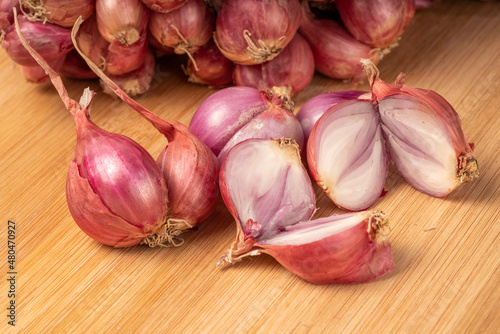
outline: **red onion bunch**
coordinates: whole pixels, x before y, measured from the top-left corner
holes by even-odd
[[[251,138],[280,138],[284,137],[293,139],[303,148],[303,131],[299,122],[293,114],[293,105],[288,96],[277,87],[268,91],[260,91],[254,88],[241,86],[242,87],[228,87],[213,94],[204,101],[194,113],[188,128],[213,151],[221,163],[232,147],[243,140]]]
[[[415,189],[426,194],[437,197],[444,197],[461,184],[478,176],[478,165],[473,153],[473,145],[469,143],[461,128],[461,121],[453,107],[442,97],[433,91],[413,88],[404,84],[404,75],[400,75],[395,85],[387,84],[380,79],[378,70],[372,62],[365,60],[364,65],[369,77],[372,93],[369,99],[364,95],[337,103],[330,107],[330,102],[323,100],[325,107],[315,106],[317,110],[325,110],[314,126],[307,141],[307,161],[312,176],[325,193],[339,206],[345,209],[357,211],[367,209],[381,196],[387,175],[390,158],[403,176]]]
[[[368,282],[391,271],[394,267],[390,243],[384,234],[384,229],[387,225],[387,218],[383,213],[376,211],[369,211],[312,219],[316,209],[315,194],[307,172],[302,164],[297,144],[291,139],[248,139],[236,145],[228,154],[222,165],[219,179],[222,198],[236,222],[237,229],[236,240],[229,250],[218,260],[218,265],[236,262],[247,256],[254,256],[263,253],[269,254],[290,271],[304,279],[315,284]]]
[[[96,66],[82,54],[91,69],[97,73],[119,96],[150,122],[170,141],[156,162],[147,151],[138,144],[125,136],[103,130],[90,120],[89,112],[94,93],[87,88],[79,103],[70,99],[59,76],[28,43],[23,37],[16,22],[21,43],[46,71],[64,103],[75,119],[77,132],[77,143],[75,153],[69,169],[66,188],[68,207],[78,226],[92,238],[104,244],[116,247],[126,247],[142,243],[151,246],[176,246],[181,244],[180,234],[196,226],[208,217],[215,207],[218,196],[217,178],[218,174],[216,158],[210,150],[181,124],[175,121],[165,121],[138,104],[129,97]],[[76,32],[79,23],[75,27]]]

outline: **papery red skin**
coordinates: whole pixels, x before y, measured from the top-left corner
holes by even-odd
[[[199,48],[192,56],[193,59],[188,59],[187,67],[188,81],[194,83],[202,84],[217,87],[225,86],[229,85],[233,82],[232,77],[234,66],[234,64],[222,54],[212,39],[210,39],[208,43]]]
[[[369,46],[358,41],[350,34],[342,23],[333,20],[325,19],[316,19],[307,6],[307,1],[304,1],[302,7],[304,12],[299,30],[303,37],[308,41],[313,53],[316,70],[329,77],[336,79],[349,79],[354,78],[354,81],[360,81],[364,76],[363,67],[361,66],[360,59],[371,59],[376,65],[381,57],[381,54]]]
[[[147,35],[145,32],[138,41],[130,45],[125,45],[116,40],[110,44],[107,51],[106,62],[104,70],[105,73],[111,75],[122,75],[136,70],[143,65],[149,50],[148,46]]]
[[[473,147],[463,132],[461,125],[461,121],[455,109],[439,94],[431,90],[415,88],[403,84],[404,76],[402,73],[398,78],[399,83],[392,85],[383,81],[378,76],[370,78],[372,91],[374,98],[378,101],[390,96],[401,94],[411,96],[421,101],[429,107],[427,111],[431,110],[435,113],[432,116],[439,118],[448,131],[454,147],[457,158],[464,153],[469,152],[473,153]]]
[[[187,0],[141,0],[145,5],[153,11],[160,12],[167,12],[178,8],[184,5],[189,1]]]
[[[335,283],[340,284],[369,282],[393,270],[394,266],[391,245],[386,241],[379,242],[371,237],[367,226],[368,218],[353,227],[340,233],[307,244],[297,245],[256,245],[263,248],[263,253],[267,253],[273,257],[289,271],[314,284],[326,284]]]
[[[135,96],[143,94],[149,90],[155,74],[156,64],[155,56],[151,50],[147,50],[144,61],[140,67],[130,72],[120,75],[108,75],[110,79],[114,82],[124,91],[130,96]],[[100,81],[101,87],[105,93],[115,97],[115,94],[106,83]],[[96,77],[96,75],[92,72]]]
[[[96,15],[98,28],[102,37],[110,43],[117,39],[122,44],[129,45],[134,43],[147,31],[147,27],[150,14],[150,10],[139,0],[96,0]]]
[[[273,59],[267,62],[256,65],[236,65],[233,74],[233,80],[235,85],[252,87],[258,89],[270,89],[275,86],[285,89],[292,96],[298,93],[307,87],[310,83],[314,75],[315,68],[314,57],[311,49],[307,41],[297,32],[294,37],[286,47]]]
[[[402,34],[405,29],[411,22],[413,18],[415,10],[415,0],[385,0],[381,1],[365,0],[337,0],[335,3],[343,22],[351,34],[361,42],[373,47],[387,47],[398,37]]]
[[[248,30],[251,34],[250,38],[256,46],[261,39],[268,47],[275,47],[277,52],[274,57],[292,40],[300,24],[301,13],[299,0],[287,0],[283,1],[275,0],[266,1],[254,0],[233,0],[223,2],[217,16],[215,36],[217,44],[224,55],[235,63],[245,65],[252,65],[264,62],[272,59],[272,55],[269,59],[255,60],[247,49],[248,44],[244,37],[244,30]]]
[[[95,10],[95,0],[43,0],[41,6],[45,9],[44,16],[48,21],[63,27],[69,28],[73,26],[80,15],[84,21],[93,14]]]
[[[218,184],[218,165],[216,157],[210,149],[200,141],[181,123],[174,121],[170,121],[175,130],[168,135],[169,145],[158,155],[157,162],[165,179],[168,190],[169,202],[169,217],[186,220],[192,227],[197,226],[209,217],[213,212],[218,202],[219,189]]]
[[[47,74],[43,68],[38,65],[36,66],[20,66],[21,72],[27,81],[35,83],[44,83],[49,82],[50,78]],[[59,71],[62,67],[65,62],[67,55],[53,61],[50,65],[55,71]]]
[[[150,47],[154,50],[155,54],[157,57],[161,57],[166,55],[170,55],[175,53],[173,48],[167,47],[162,45],[152,34],[148,29],[148,36],[147,34],[148,43],[149,47]]]
[[[73,79],[85,80],[98,78],[90,69],[85,62],[75,50],[73,50],[67,54],[64,62],[59,70],[60,74]]]
[[[21,33],[30,44],[47,62],[51,62],[62,57],[73,49],[70,30],[50,23],[32,22],[23,16],[18,15],[18,19]],[[21,43],[13,25],[5,29],[5,35],[2,41],[2,46],[11,59],[18,64],[24,66],[37,66],[38,64],[23,46]]]
[[[211,38],[215,22],[215,16],[214,11],[201,0],[190,0],[183,6],[167,13],[152,12],[149,22],[149,30],[156,40],[166,47],[173,48],[176,54],[192,53],[196,52],[199,48],[207,43]],[[184,40],[188,41],[187,45]]]

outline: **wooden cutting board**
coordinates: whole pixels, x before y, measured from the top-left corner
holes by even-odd
[[[0,333],[190,333],[194,332],[219,333],[322,333],[498,333],[500,323],[500,2],[438,1],[432,9],[420,11],[397,47],[380,64],[381,77],[391,83],[402,70],[407,76],[407,84],[437,91],[455,107],[463,122],[463,129],[475,146],[481,176],[473,182],[461,186],[444,199],[433,198],[414,191],[391,166],[386,188],[389,192],[373,206],[388,213],[391,224],[390,239],[393,247],[395,271],[369,284],[316,286],[294,276],[267,255],[252,258],[225,269],[215,268],[216,259],[231,245],[235,235],[235,223],[221,201],[214,215],[195,232],[185,236],[185,245],[177,248],[146,248],[113,249],[91,240],[74,223],[65,203],[65,178],[75,145],[75,125],[52,86],[27,84],[3,50],[0,54],[0,115],[1,121],[0,144],[0,265],[1,269],[0,292]],[[152,90],[136,100],[164,118],[177,119],[186,125],[201,102],[216,90],[187,83],[177,60],[161,61]],[[97,81],[65,80],[70,96],[77,100],[86,86],[98,91],[91,116],[100,127],[132,137],[156,157],[166,144],[161,135],[122,102],[102,93]],[[295,97],[297,109],[312,96],[329,91],[358,88],[369,90],[366,83],[358,86],[327,78],[318,74],[308,88]],[[341,212],[316,187],[318,198],[318,217]],[[15,228],[15,263],[8,264],[9,225]],[[9,305],[15,304],[15,328],[8,325]]]

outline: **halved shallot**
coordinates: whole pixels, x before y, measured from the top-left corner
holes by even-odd
[[[244,257],[267,253],[273,257],[291,272],[310,282],[317,284],[368,282],[391,271],[394,267],[390,243],[383,233],[387,223],[386,215],[378,211],[353,213],[310,220],[316,210],[315,195],[308,175],[302,164],[297,144],[291,139],[248,139],[236,145],[228,154],[222,165],[219,179],[222,197],[236,222],[237,230],[236,240],[229,250],[218,260],[217,265],[230,264],[240,260]]]
[[[372,100],[365,100],[363,95],[357,99],[340,102],[326,111],[315,124],[307,142],[307,161],[312,176],[325,193],[339,206],[349,210],[360,210],[370,207],[382,193],[388,170],[389,158],[408,182],[419,191],[435,197],[444,197],[461,184],[478,176],[477,162],[473,154],[473,145],[469,144],[461,128],[461,122],[456,112],[444,98],[432,91],[412,88],[403,84],[404,75],[399,76],[395,85],[387,84],[380,79],[378,70],[372,62],[364,59],[364,65],[369,76],[372,90]]]

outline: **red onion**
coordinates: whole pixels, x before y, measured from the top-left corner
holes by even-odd
[[[306,142],[316,121],[331,107],[343,101],[356,99],[365,94],[370,94],[363,91],[355,90],[347,90],[345,91],[339,91],[320,94],[310,99],[305,103],[303,105],[296,114],[296,117],[300,122],[304,132],[304,137]]]
[[[87,87],[79,103],[70,98],[60,78],[20,35],[22,43],[48,73],[53,84],[65,105],[75,119],[77,135],[76,149],[69,168],[66,186],[67,203],[74,220],[82,230],[92,238],[104,244],[116,247],[125,247],[138,244],[153,237],[157,239],[165,235],[164,226],[168,207],[167,188],[163,177],[157,164],[145,149],[129,138],[119,134],[111,133],[100,128],[90,120],[89,111],[94,94]]]
[[[312,80],[314,75],[315,67],[313,55],[310,47],[306,40],[297,32],[291,41],[278,56],[271,60],[257,65],[236,65],[234,70],[233,77],[234,84],[240,86],[247,86],[259,89],[270,89],[275,86],[282,88],[292,96],[306,88]]]
[[[391,271],[394,267],[390,243],[381,231],[387,224],[387,219],[382,212],[363,212],[332,216],[309,221],[315,211],[315,195],[307,173],[301,162],[298,147],[291,139],[249,139],[238,144],[230,151],[222,166],[220,176],[220,185],[222,198],[236,222],[237,228],[236,240],[232,246],[218,261],[218,265],[239,261],[244,257],[266,253],[272,256],[291,272],[310,282],[318,284],[368,282]]]
[[[373,47],[387,47],[401,35],[405,29],[411,22],[413,18],[415,10],[415,0],[380,0],[376,1],[370,0],[336,0],[335,3],[343,22],[351,34],[357,39],[362,42]]]
[[[156,64],[154,55],[152,51],[149,51],[146,55],[144,62],[138,69],[121,75],[109,75],[109,78],[115,83],[129,96],[134,96],[142,94],[148,91],[151,85],[155,72],[155,66]],[[105,82],[101,80],[100,83],[104,92],[110,95],[114,95],[114,93]]]
[[[151,33],[160,44],[174,49],[175,53],[191,55],[210,40],[215,20],[214,13],[202,0],[189,0],[185,5],[175,10],[165,13],[152,12],[149,24],[149,29]]]
[[[168,12],[178,8],[184,5],[189,1],[187,0],[141,0],[145,5],[153,11],[158,12]]]
[[[98,78],[90,69],[85,62],[81,57],[76,50],[73,50],[67,54],[64,62],[59,72],[54,66],[50,66],[61,74],[67,77],[74,79],[80,79],[84,80]]]
[[[329,77],[337,79],[348,79],[352,78],[357,81],[364,77],[363,69],[360,63],[360,59],[370,58],[376,64],[382,56],[382,52],[374,49],[356,40],[345,28],[340,22],[328,19],[317,19],[310,10],[306,1],[304,1],[302,6],[303,10],[300,32],[308,42],[313,52],[316,69],[321,73]]]
[[[365,60],[364,65],[368,74],[374,99],[377,103],[383,130],[392,160],[405,179],[418,190],[429,195],[437,197],[444,197],[461,184],[477,177],[479,173],[477,161],[473,153],[473,144],[469,143],[461,127],[461,121],[455,110],[442,96],[430,90],[419,89],[404,85],[404,73],[399,76],[395,85],[388,84],[380,79],[378,70],[373,63]]]
[[[228,152],[234,145],[248,138],[294,138],[301,148],[303,144],[303,132],[300,124],[293,114],[291,102],[287,96],[281,94],[279,88],[272,91],[262,91],[249,87],[240,86],[225,88],[213,94],[202,103],[193,116],[188,128],[216,154],[221,164]]]
[[[23,10],[28,18],[33,21],[40,21],[44,22],[48,21],[63,27],[71,27],[76,21],[79,16],[80,16],[85,20],[92,15],[95,9],[95,0],[19,0]]]
[[[46,61],[50,63],[61,58],[73,49],[70,30],[50,23],[32,22],[19,14],[18,19],[20,31],[29,42],[32,48],[36,50]],[[23,46],[15,30],[13,25],[5,29],[4,39],[2,41],[2,46],[11,59],[18,64],[24,66],[37,66],[38,64]]]
[[[300,24],[301,13],[299,0],[270,0],[266,1],[254,0],[225,0],[218,12],[216,24],[215,40],[224,55],[237,64],[248,65],[259,64],[272,59],[278,55],[294,36]]]
[[[231,84],[234,64],[222,54],[212,39],[192,55],[192,59],[188,59],[186,70],[189,82],[213,86],[225,86]]]
[[[110,43],[105,40],[101,35],[98,29],[96,16],[93,15],[83,22],[76,36],[77,43],[82,52],[95,63],[99,65],[101,68],[105,68],[106,64],[106,59],[108,52],[108,48]]]
[[[182,124],[176,121],[167,121],[160,118],[133,100],[117,85],[106,76],[102,70],[81,53],[74,38],[75,47],[86,61],[89,66],[112,90],[118,96],[133,109],[146,119],[161,133],[167,138],[168,144],[158,157],[157,162],[164,177],[168,191],[169,207],[166,223],[166,229],[161,235],[157,234],[143,242],[151,246],[166,244],[180,245],[183,241],[178,239],[178,235],[200,224],[212,213],[216,206],[219,192],[217,181],[218,175],[218,168],[217,159],[210,149],[205,145]],[[73,39],[78,29],[82,20],[78,20],[73,29]]]
[[[124,45],[130,45],[136,42],[144,35],[147,30],[147,26],[149,17],[149,9],[139,0],[96,0],[96,10],[97,24],[100,32],[104,39],[111,43],[115,40]]]

